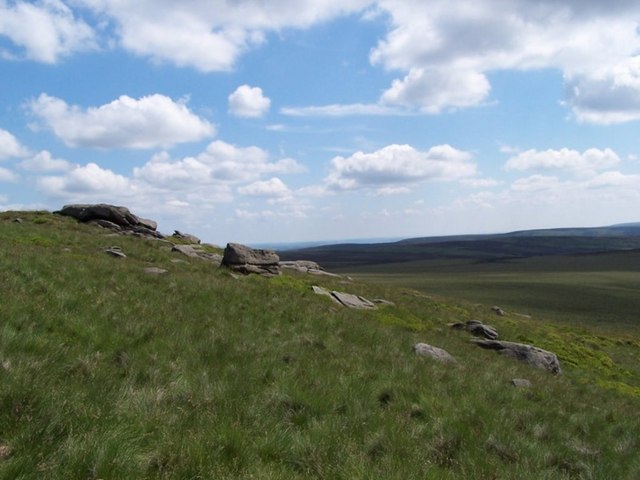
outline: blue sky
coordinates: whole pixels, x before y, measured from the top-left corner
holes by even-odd
[[[497,232],[531,228],[601,225],[640,221],[640,148],[638,140],[640,113],[640,6],[636,1],[560,0],[331,0],[187,0],[44,0],[38,1],[0,0],[0,209],[56,209],[65,204],[105,202],[128,206],[134,213],[157,220],[161,231],[186,230],[210,242],[264,243]]]

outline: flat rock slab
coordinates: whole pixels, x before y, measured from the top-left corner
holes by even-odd
[[[160,268],[156,267],[148,267],[144,269],[144,273],[151,275],[159,275],[166,274],[168,271],[165,269]]]
[[[457,363],[454,357],[445,350],[425,343],[417,343],[413,348],[413,350],[416,355],[431,358],[444,363]]]
[[[360,309],[377,309],[377,306],[371,301],[363,297],[356,295],[343,292],[333,291],[317,286],[312,286],[314,293],[330,297],[332,300],[341,305],[349,308]]]
[[[515,387],[520,388],[528,388],[532,387],[532,382],[527,379],[515,378],[511,380],[511,384]]]
[[[555,374],[561,374],[561,369],[560,364],[556,354],[531,345],[518,343],[494,340],[474,340],[474,343],[483,348],[497,350],[499,353],[524,362],[539,368],[541,368]]]
[[[341,292],[336,291],[332,291],[331,294],[343,305],[349,308],[360,309],[377,309],[376,305],[369,300],[363,297],[357,295]]]
[[[498,333],[496,329],[492,326],[483,324],[483,323],[477,320],[471,320],[469,321],[450,324],[451,328],[456,329],[465,330],[471,333],[476,336],[481,337],[488,339],[494,340],[498,338]]]
[[[114,257],[119,258],[125,258],[127,257],[125,253],[121,251],[122,250],[118,247],[113,247],[106,249],[104,252]]]

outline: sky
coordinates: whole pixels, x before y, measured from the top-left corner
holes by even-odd
[[[127,206],[135,214],[158,221],[160,232],[186,231],[221,246],[230,241],[251,244],[502,232],[538,228],[597,226],[640,221],[640,2],[633,0],[254,0],[0,0],[0,210],[58,209],[69,203],[108,203]]]

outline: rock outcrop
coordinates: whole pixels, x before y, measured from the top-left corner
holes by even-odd
[[[481,337],[488,339],[494,340],[498,338],[498,333],[496,329],[492,326],[483,324],[483,323],[477,320],[471,320],[469,321],[450,324],[451,328],[456,329],[465,330],[471,333],[476,336]]]
[[[171,236],[174,238],[181,241],[186,242],[190,244],[200,244],[201,240],[197,237],[194,235],[187,233],[181,232],[177,230],[175,230],[173,235]]]
[[[417,343],[413,348],[414,353],[417,355],[426,357],[431,358],[444,363],[456,363],[455,358],[445,350],[425,343]]]
[[[151,238],[164,238],[164,236],[156,231],[157,227],[157,223],[152,220],[144,219],[133,214],[125,207],[106,204],[75,204],[71,205],[66,205],[60,210],[53,213],[74,218],[81,222],[87,223],[91,222],[117,232],[129,234],[134,234]]]
[[[273,250],[255,249],[236,243],[228,243],[224,251],[222,264],[233,271],[244,274],[257,274],[265,276],[275,276],[280,274],[279,259],[278,255]]]
[[[561,374],[560,362],[555,354],[531,345],[519,343],[493,340],[483,340],[477,339],[473,342],[483,348],[495,350],[504,355],[522,361],[539,368],[545,369],[555,374]]]

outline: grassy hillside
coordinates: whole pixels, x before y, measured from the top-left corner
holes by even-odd
[[[487,305],[454,301],[408,288],[286,274],[274,279],[251,277],[236,279],[205,261],[177,256],[166,243],[105,234],[101,229],[46,213],[0,213],[0,283],[3,295],[0,305],[0,479],[309,479],[498,479],[631,479],[640,478],[640,337],[621,328],[607,335],[562,323],[509,315],[495,318]],[[558,352],[565,372],[559,377],[472,346],[466,334],[447,328],[447,322],[480,319],[496,326],[504,339],[528,341]],[[396,302],[375,311],[350,311],[310,292],[313,284]],[[418,341],[446,348],[459,362],[454,367],[414,356],[410,348]],[[529,378],[534,386],[525,390],[509,385],[512,378]],[[103,249],[117,244],[128,258],[109,257]],[[148,275],[143,269],[152,266],[168,269],[165,275]]]

